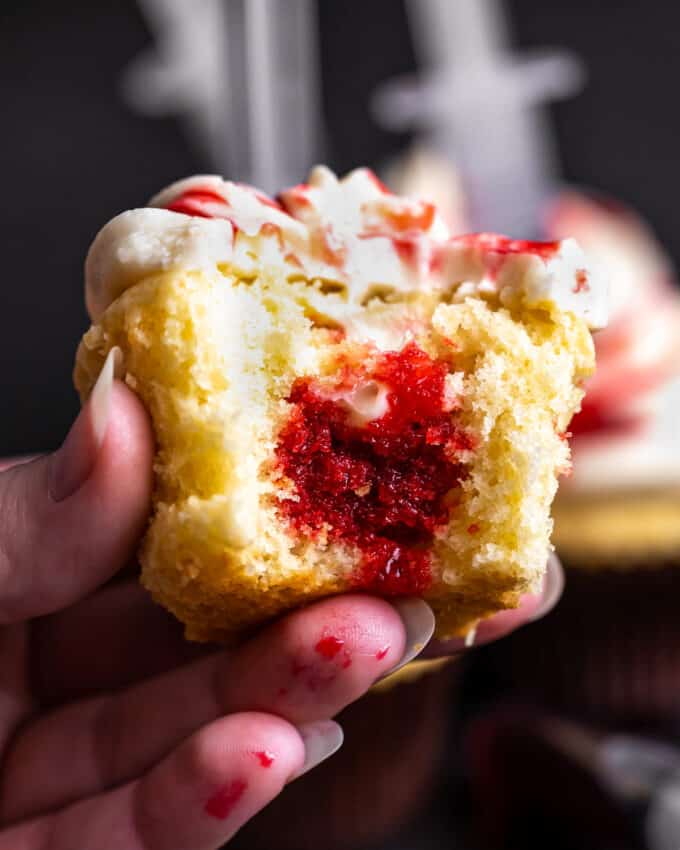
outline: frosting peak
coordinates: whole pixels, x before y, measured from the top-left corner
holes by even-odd
[[[320,165],[312,170],[308,182],[283,191],[276,200],[252,187],[209,175],[195,176],[172,184],[154,197],[147,208],[122,213],[99,231],[86,260],[86,299],[91,318],[95,321],[115,298],[144,277],[171,268],[200,269],[226,265],[245,277],[264,272],[293,279],[305,278],[334,282],[349,304],[359,307],[379,291],[395,297],[416,290],[437,292],[457,300],[472,295],[497,295],[505,305],[520,299],[527,306],[553,304],[580,315],[594,328],[605,323],[605,292],[599,275],[573,240],[545,243],[525,242],[487,233],[453,237],[432,204],[392,195],[368,168],[356,169],[340,180],[328,169]]]

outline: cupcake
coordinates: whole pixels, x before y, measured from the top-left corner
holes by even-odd
[[[156,599],[184,622],[189,639],[227,642],[294,607],[347,590],[425,597],[434,609],[439,637],[466,634],[483,617],[517,604],[521,595],[540,586],[551,532],[550,508],[559,474],[569,466],[569,450],[564,434],[583,394],[580,384],[594,369],[590,330],[605,320],[603,284],[574,239],[527,242],[487,233],[453,237],[432,204],[393,196],[370,171],[360,168],[341,180],[324,167],[313,170],[308,183],[285,190],[276,201],[253,188],[206,175],[177,182],[156,196],[149,207],[117,215],[96,237],[86,261],[86,301],[93,323],[78,349],[75,384],[85,400],[110,350],[117,349],[119,373],[148,407],[157,440],[153,515],[141,549],[142,581]]]
[[[607,265],[611,279],[610,324],[595,336],[598,371],[587,383],[583,407],[570,426],[573,460],[572,474],[562,482],[553,510],[555,524],[553,540],[566,569],[566,587],[560,604],[547,618],[518,633],[493,651],[494,669],[507,679],[514,692],[523,691],[553,707],[608,724],[644,723],[656,729],[674,722],[680,708],[680,624],[677,617],[677,600],[680,596],[680,428],[680,295],[675,288],[671,263],[644,222],[622,206],[570,192],[557,199],[547,219],[547,234],[556,238],[568,230],[575,234],[590,256]]]

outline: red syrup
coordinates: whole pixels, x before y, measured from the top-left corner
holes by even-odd
[[[465,468],[457,459],[457,452],[474,448],[471,440],[454,422],[452,413],[445,409],[445,378],[449,370],[445,363],[432,359],[412,342],[401,351],[383,353],[369,372],[358,368],[353,372],[345,371],[340,386],[350,386],[364,380],[378,381],[388,388],[388,410],[383,416],[360,427],[349,423],[347,410],[342,404],[321,395],[311,378],[297,379],[288,399],[295,409],[279,437],[276,454],[280,469],[295,485],[295,498],[279,499],[279,511],[297,533],[313,537],[325,533],[329,540],[354,544],[362,554],[353,576],[353,586],[387,595],[409,595],[422,593],[431,585],[430,548],[435,531],[448,522],[450,509],[445,497],[465,476]]]

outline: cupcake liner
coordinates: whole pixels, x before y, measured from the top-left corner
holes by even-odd
[[[249,823],[229,844],[229,849],[266,850],[338,850],[342,848],[365,847],[383,841],[414,818],[428,801],[440,768],[450,713],[451,693],[457,678],[457,665],[449,666],[413,681],[404,681],[386,690],[373,691],[343,711],[337,719],[345,733],[345,744],[332,758],[289,786],[275,801]]]
[[[611,562],[584,570],[565,564],[567,580],[563,596],[556,608],[545,618],[524,628],[490,649],[485,662],[513,694],[530,699],[548,708],[609,725],[674,726],[680,716],[680,554],[676,560],[651,563],[647,559],[634,567],[629,563],[624,571],[611,569]]]

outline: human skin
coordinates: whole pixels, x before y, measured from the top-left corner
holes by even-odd
[[[128,567],[147,521],[152,485],[153,438],[147,414],[134,394],[114,378],[111,359],[61,448],[56,453],[11,466],[0,473],[0,850],[71,850],[75,847],[96,847],[100,850],[216,850],[290,782],[332,754],[342,742],[342,731],[331,719],[430,639],[433,624],[430,609],[419,599],[395,604],[364,595],[349,595],[322,601],[282,618],[236,648],[224,651],[187,644],[177,623],[149,599]],[[494,640],[548,609],[559,592],[552,583],[543,596],[527,596],[519,610],[503,613],[480,626],[478,641]],[[437,654],[460,651],[460,641],[435,647]]]

